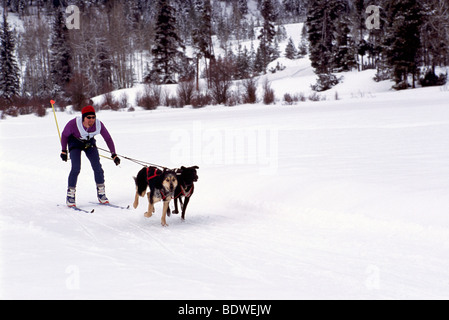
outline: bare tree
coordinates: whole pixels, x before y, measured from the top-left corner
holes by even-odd
[[[181,106],[190,105],[193,97],[194,95],[195,87],[195,83],[192,79],[192,81],[188,81],[180,82],[177,89],[178,99]]]
[[[50,59],[49,46],[50,28],[49,24],[42,21],[35,17],[28,17],[23,24],[24,28],[24,32],[18,35],[18,58],[20,65],[24,66],[23,79],[23,91],[28,93],[32,96],[37,97],[45,97],[50,94],[51,84],[49,73],[50,67],[49,63]]]
[[[248,79],[243,80],[243,86],[245,90],[244,98],[243,99],[244,103],[256,103],[257,99],[257,82],[258,82],[256,78],[253,77]]]
[[[424,64],[432,67],[432,72],[435,73],[435,67],[439,65],[447,65],[449,62],[449,3],[445,0],[426,0],[423,5],[425,14],[421,28],[421,36],[423,51],[423,56]]]
[[[210,69],[210,88],[212,96],[217,104],[225,104],[228,98],[230,88],[232,83],[232,79],[231,75],[234,74],[234,69],[235,67],[231,60],[228,57],[224,58],[219,57],[218,59],[211,61]]]

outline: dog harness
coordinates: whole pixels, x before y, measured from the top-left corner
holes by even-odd
[[[168,198],[170,199],[168,200],[174,199],[174,192],[171,192],[165,193],[164,189],[157,189],[155,193],[156,196],[158,192],[160,194],[160,198],[164,201]]]
[[[164,202],[168,197],[174,198],[174,192],[170,192],[166,193],[165,192],[163,188],[161,189],[155,189],[155,193],[154,194],[157,198],[161,198]],[[157,170],[159,169],[155,168],[153,173],[150,177],[150,169],[148,166],[146,170],[147,177],[147,181],[149,181],[162,174],[158,174]]]
[[[158,176],[157,172],[157,168],[154,169],[154,172],[152,176],[149,175],[149,171],[150,169],[148,166],[146,170],[147,177],[147,181],[149,181],[154,178]]]
[[[192,194],[194,190],[194,185],[193,184],[185,186],[185,188],[182,186],[180,186],[181,192],[177,195],[174,197],[177,198],[181,196],[181,195],[185,197],[190,197]],[[189,188],[190,186],[190,190]]]

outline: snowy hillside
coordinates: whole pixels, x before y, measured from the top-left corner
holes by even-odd
[[[198,164],[200,176],[184,222],[176,214],[168,218],[169,228],[160,226],[160,204],[151,220],[144,218],[146,199],[136,211],[97,206],[92,170],[85,157],[78,185],[77,200],[80,207],[96,210],[93,214],[78,213],[64,207],[67,178],[70,166],[59,159],[60,148],[53,114],[42,118],[30,115],[0,121],[0,210],[0,299],[140,298],[145,299],[299,299],[303,298],[406,299],[447,299],[449,295],[449,214],[449,150],[446,146],[449,127],[448,89],[444,87],[390,92],[391,83],[374,83],[368,71],[358,74],[347,73],[345,82],[335,87],[341,100],[334,100],[335,92],[327,93],[327,101],[299,103],[295,105],[245,105],[232,108],[217,106],[194,110],[160,108],[155,111],[116,112],[102,111],[97,114],[113,135],[119,154],[171,167]],[[132,177],[141,167],[124,159],[118,168],[109,160],[101,159],[105,170],[107,195],[113,203],[125,206],[132,203],[135,189]],[[308,96],[310,69],[299,64],[269,77],[277,94],[303,92]],[[58,122],[62,126],[76,115],[57,112]],[[99,137],[99,146],[105,147],[104,141]]]

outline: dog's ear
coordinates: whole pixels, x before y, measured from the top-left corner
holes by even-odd
[[[191,168],[198,169],[200,168],[198,166],[194,166]]]
[[[183,170],[187,168],[183,166],[182,165],[180,169]]]

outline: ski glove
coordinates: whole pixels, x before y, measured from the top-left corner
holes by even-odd
[[[68,151],[64,150],[62,151],[60,156],[63,161],[66,162],[68,161],[68,157],[67,152]]]
[[[120,159],[117,155],[118,154],[112,154],[112,156],[111,156],[113,160],[116,165],[116,166],[120,165],[121,160]]]

